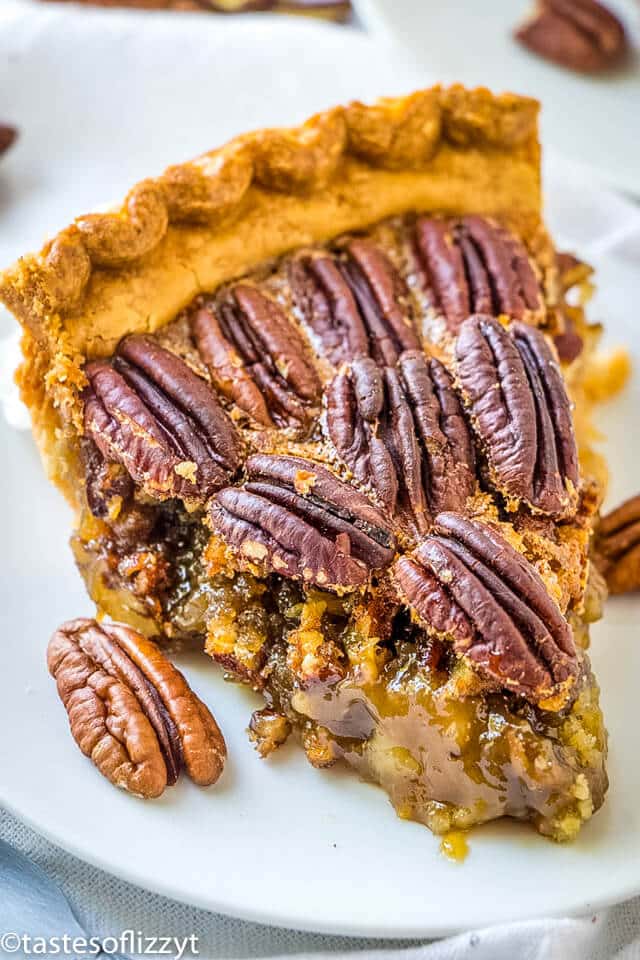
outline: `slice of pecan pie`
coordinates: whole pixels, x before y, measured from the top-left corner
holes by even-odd
[[[590,536],[607,474],[589,444],[588,378],[598,331],[585,322],[578,289],[590,272],[567,255],[557,255],[541,221],[537,102],[519,97],[453,87],[326,111],[297,129],[259,131],[135,186],[120,209],[83,217],[3,275],[0,295],[24,326],[21,387],[49,474],[78,511],[72,549],[98,610],[174,646],[199,643],[230,675],[263,692],[266,704],[251,720],[250,735],[264,757],[295,731],[313,765],[326,767],[341,759],[387,790],[398,813],[441,833],[506,815],[528,821],[557,841],[572,838],[604,800],[606,737],[586,649],[589,622],[597,618],[604,588],[589,563]]]

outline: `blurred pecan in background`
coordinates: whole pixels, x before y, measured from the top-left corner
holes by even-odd
[[[72,734],[81,750],[110,782],[142,798],[158,797],[167,786],[174,785],[184,767],[195,784],[204,786],[215,783],[221,774],[226,756],[225,742],[212,714],[191,689],[181,672],[171,664],[154,643],[123,624],[109,623],[98,624],[95,620],[80,618],[65,623],[54,632],[48,647],[47,660],[50,673],[56,680],[58,692],[68,714]]]
[[[223,13],[223,14],[261,12],[265,11],[316,16],[335,21],[344,22],[351,16],[351,5],[350,0],[74,0],[89,5],[104,7],[127,7],[144,10],[168,10]],[[53,0],[53,2],[67,2],[67,0]]]
[[[630,592],[640,589],[640,494],[629,499],[602,518],[596,533],[595,546],[596,564],[606,579],[610,592],[616,594]]]
[[[599,72],[618,65],[626,58],[629,52],[629,45],[624,26],[611,10],[595,0],[539,0],[532,16],[517,28],[514,35],[519,42],[534,52],[560,65],[580,72],[591,73]]]
[[[10,125],[0,123],[0,155],[9,149],[16,139],[17,137],[17,129]]]

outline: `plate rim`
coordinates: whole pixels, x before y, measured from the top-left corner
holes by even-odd
[[[575,918],[582,917],[630,899],[640,894],[640,878],[615,890],[589,899],[587,903],[577,894],[569,901],[570,905],[552,911],[524,910],[502,912],[499,918],[490,915],[487,922],[480,925],[460,926],[447,923],[407,924],[398,927],[341,923],[337,926],[303,917],[263,911],[256,908],[240,908],[235,904],[225,902],[223,898],[186,894],[158,877],[151,881],[134,867],[110,867],[108,858],[102,858],[75,846],[71,840],[60,837],[55,830],[41,824],[38,818],[22,814],[5,796],[0,786],[0,804],[11,814],[54,845],[80,860],[122,881],[177,902],[239,920],[276,928],[323,935],[386,940],[434,938],[438,939],[510,923],[528,922],[545,919]]]

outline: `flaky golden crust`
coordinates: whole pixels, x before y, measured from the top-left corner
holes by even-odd
[[[402,98],[380,100],[369,107],[357,102],[320,113],[298,128],[260,131],[238,137],[225,146],[135,185],[119,210],[82,216],[45,245],[39,254],[25,256],[0,277],[0,298],[25,328],[23,367],[19,379],[49,471],[60,486],[69,444],[60,431],[80,432],[78,393],[84,382],[82,365],[87,356],[108,356],[125,333],[157,330],[180,311],[193,297],[292,249],[364,227],[386,217],[411,210],[497,214],[530,239],[540,227],[540,183],[536,101],[509,94],[495,96],[485,89],[468,90],[456,87],[427,89]]]

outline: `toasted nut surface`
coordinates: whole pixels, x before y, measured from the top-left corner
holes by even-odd
[[[218,389],[262,426],[299,426],[305,424],[317,409],[321,392],[321,386],[304,340],[281,307],[252,284],[238,283],[217,303],[201,303],[192,314],[191,326],[200,354],[205,361]]]
[[[89,618],[79,618],[65,623],[54,632],[48,647],[47,662],[68,715],[72,734],[81,750],[113,784],[143,798],[153,798],[161,795],[167,785],[175,783],[183,767],[196,784],[205,786],[215,783],[222,771],[226,754],[225,742],[212,714],[191,689],[181,672],[176,669],[154,643],[123,624],[108,623],[100,624]]]
[[[419,348],[420,344],[415,327],[415,319],[405,283],[383,250],[370,239],[358,238],[351,241],[341,255],[315,254],[293,258],[290,265],[290,280],[298,306],[307,324],[315,335],[324,354],[335,365],[368,354],[380,365],[395,365],[402,350]]]
[[[141,485],[149,495],[159,499],[176,496],[192,501],[203,499],[225,484],[240,466],[242,446],[240,437],[209,384],[195,374],[182,359],[162,347],[151,337],[134,335],[122,341],[111,363],[100,360],[89,363],[85,369],[89,385],[85,392],[84,424],[86,432],[108,461],[122,464],[136,483]]]
[[[362,494],[337,478],[325,467],[313,461],[299,457],[257,454],[248,458],[246,465],[247,481],[242,487],[228,487],[216,494],[210,505],[210,520],[215,532],[236,551],[238,561],[263,572],[273,572],[329,589],[345,589],[363,586],[367,582],[371,572],[388,566],[394,556],[395,540],[387,518]]]
[[[506,230],[479,216],[467,216],[456,220],[422,217],[417,221],[415,235],[416,246],[428,286],[437,307],[445,316],[449,328],[454,334],[471,314],[508,315],[512,318],[538,322],[544,311],[541,287],[528,254],[522,242]]]
[[[413,533],[424,533],[433,515],[445,509],[462,509],[475,487],[475,459],[471,435],[449,373],[436,358],[428,358],[420,349],[402,352],[396,367],[379,367],[370,357],[361,357],[339,372],[327,389],[327,430],[339,456],[353,471],[358,480],[371,486],[390,515],[397,514]]]
[[[571,693],[577,671],[576,653],[571,629],[532,565],[495,530],[483,523],[452,513],[444,513],[437,516],[435,530],[421,542],[414,554],[397,560],[393,572],[401,594],[415,610],[427,629],[440,638],[453,642],[456,652],[467,657],[481,673],[534,702],[546,701],[548,708],[564,706]]]
[[[514,322],[508,329],[492,316],[476,315],[465,321],[456,342],[456,359],[458,376],[476,434],[488,462],[489,482],[508,499],[524,502],[536,512],[559,518],[573,516],[577,508],[579,480],[578,458],[569,399],[558,366],[558,361],[544,335],[538,330],[522,322]]]

